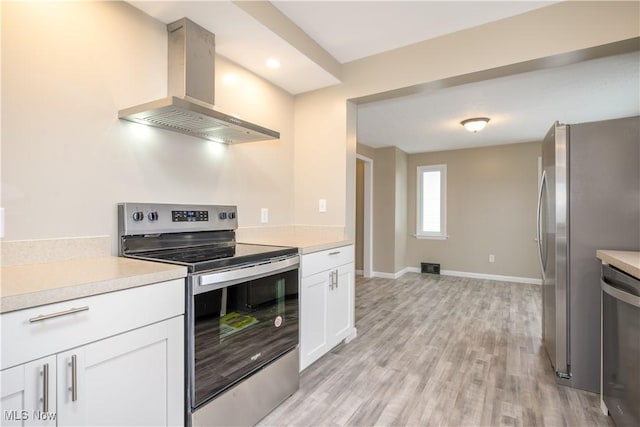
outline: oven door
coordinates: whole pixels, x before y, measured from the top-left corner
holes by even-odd
[[[640,424],[640,280],[635,278],[607,265],[603,265],[601,282],[602,296],[602,398],[617,427],[636,426]]]
[[[299,257],[296,255],[285,259],[218,272],[191,276],[188,281],[188,294],[187,329],[188,395],[190,410],[194,410],[297,346],[298,342],[298,273]]]

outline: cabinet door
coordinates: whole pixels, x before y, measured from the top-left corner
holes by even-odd
[[[183,315],[165,321],[125,333],[65,352],[58,355],[58,414],[60,423],[67,425],[153,426],[183,425],[184,359],[183,328]]]
[[[56,426],[56,397],[55,393],[56,381],[56,356],[50,356],[4,370],[0,372],[1,393],[0,408],[0,425],[5,426]]]
[[[304,369],[324,354],[328,349],[327,317],[328,309],[327,305],[331,282],[331,274],[328,270],[303,278],[301,282],[300,309],[300,370]]]
[[[337,280],[335,280],[335,284],[329,293],[328,311],[329,333],[329,346],[330,348],[336,345],[350,334],[352,328],[354,300],[354,264],[350,263],[337,268]]]

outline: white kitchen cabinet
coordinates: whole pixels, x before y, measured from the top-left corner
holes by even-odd
[[[354,274],[353,245],[301,256],[300,335],[300,370],[304,369],[345,339],[349,340],[355,337],[356,331],[354,325]]]
[[[0,400],[0,426],[56,426],[56,406],[56,356],[50,356],[1,371],[0,376],[1,389]]]
[[[183,425],[184,418],[184,279],[151,285],[3,314],[1,318],[3,335],[3,369],[0,373],[2,384],[2,425],[48,426],[104,425],[119,426],[140,425]],[[45,363],[48,367],[48,413],[44,413],[42,370]],[[21,360],[42,352],[42,348],[55,349],[56,353],[33,361]],[[24,347],[22,352],[4,348],[17,342]],[[8,368],[5,363],[25,362]],[[55,422],[42,419],[55,417]]]
[[[183,317],[178,317],[138,329],[58,354],[57,375],[57,404],[59,421],[66,426],[85,426],[89,425],[122,426],[130,425],[141,426],[177,425],[182,423],[182,393],[184,389],[182,384],[183,356]]]
[[[336,270],[335,286],[329,291],[328,316],[329,326],[328,330],[330,347],[334,346],[351,334],[353,328],[354,306],[354,268],[354,263],[350,263],[345,265],[339,266]]]

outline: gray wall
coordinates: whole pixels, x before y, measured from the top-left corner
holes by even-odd
[[[539,279],[535,239],[538,170],[539,142],[532,142],[497,146],[429,153],[407,154],[394,147],[371,149],[374,153],[373,218],[374,272],[397,273],[407,267],[420,267],[420,262],[436,262],[441,264],[441,269],[471,273],[511,276]],[[416,239],[416,170],[419,165],[447,164],[447,240]],[[495,263],[489,263],[489,254],[495,255]],[[365,150],[359,147],[358,152],[364,154]]]
[[[379,272],[394,273],[403,269],[406,264],[405,256],[408,232],[406,209],[408,199],[407,194],[407,154],[395,147],[388,147],[369,151],[369,155],[373,154],[373,187],[373,270]],[[364,155],[366,151],[359,148],[358,152]]]
[[[395,256],[396,252],[395,241],[395,221],[396,215],[395,208],[396,204],[395,199],[395,174],[396,162],[395,155],[397,149],[393,146],[376,150],[373,167],[373,234],[372,238],[373,244],[373,270],[379,272],[395,272]]]
[[[394,229],[395,245],[394,268],[395,272],[402,270],[406,265],[406,255],[409,229],[407,220],[406,209],[408,202],[408,187],[407,183],[408,173],[408,155],[401,150],[395,149],[395,162],[396,166],[395,171],[395,218]]]
[[[412,234],[415,234],[416,212],[416,168],[422,165],[447,164],[447,240],[419,240],[412,237],[408,239],[406,266],[419,267],[421,261],[439,262],[442,269],[467,272],[535,278],[540,278],[535,243],[536,222],[538,159],[541,147],[539,142],[528,143],[410,155],[408,169],[408,195],[407,214]],[[495,263],[489,263],[489,254],[495,254]]]

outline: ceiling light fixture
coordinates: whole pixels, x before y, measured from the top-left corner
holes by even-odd
[[[269,68],[274,69],[276,69],[280,68],[281,64],[280,63],[277,59],[273,58],[269,58],[266,62],[266,64]]]
[[[460,122],[465,128],[467,131],[475,133],[481,130],[486,126],[490,119],[486,117],[475,117],[477,118],[472,118],[464,120]]]

